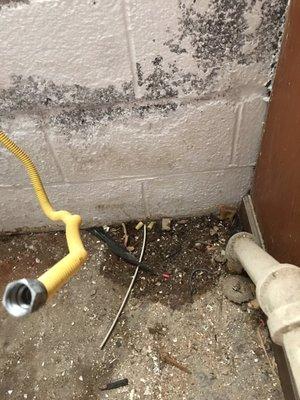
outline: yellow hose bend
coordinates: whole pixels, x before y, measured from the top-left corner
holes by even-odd
[[[39,277],[38,280],[43,283],[47,291],[48,296],[52,296],[58,289],[68,281],[73,274],[77,271],[87,258],[87,253],[80,238],[80,231],[81,217],[78,215],[73,215],[67,211],[55,211],[50,203],[38,173],[36,167],[26,153],[13,142],[4,132],[0,131],[0,143],[20,160],[26,169],[40,205],[43,211],[48,218],[53,221],[62,221],[66,227],[66,238],[69,250],[69,254],[59,261],[51,268]]]

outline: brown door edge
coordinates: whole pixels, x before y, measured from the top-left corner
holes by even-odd
[[[268,252],[280,262],[285,262],[300,266],[300,110],[300,0],[291,0],[287,14],[284,36],[282,44],[264,129],[260,152],[255,172],[254,180],[251,191],[252,198],[255,210]]]

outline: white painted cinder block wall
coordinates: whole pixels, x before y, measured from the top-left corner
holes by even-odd
[[[236,204],[248,190],[258,152],[267,103],[263,99],[266,95],[265,83],[272,77],[272,65],[277,56],[287,0],[56,0],[0,1],[0,127],[28,152],[38,168],[54,206],[80,213],[86,225],[150,217],[191,215],[213,210],[219,203]],[[49,222],[40,211],[24,170],[14,158],[1,148],[0,153],[0,230],[8,231],[49,226]]]

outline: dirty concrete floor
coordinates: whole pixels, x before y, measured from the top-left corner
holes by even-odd
[[[100,344],[115,315],[131,279],[133,268],[111,255],[101,242],[85,230],[83,237],[91,257],[82,270],[40,311],[24,319],[14,319],[0,309],[1,336],[0,375],[0,399],[41,399],[129,399],[196,400],[200,399],[227,400],[282,400],[283,396],[273,364],[273,357],[263,315],[246,304],[236,305],[225,298],[220,281],[226,274],[222,250],[233,229],[231,222],[221,221],[214,217],[203,217],[172,222],[172,231],[162,233],[159,222],[148,234],[145,261],[159,273],[170,272],[172,278],[166,281],[145,273],[140,274],[129,302],[112,337],[104,349],[100,351]],[[36,277],[66,253],[64,233],[46,233],[0,237],[1,295],[8,280],[24,277]],[[143,230],[136,231],[133,224],[128,224],[130,244],[137,255],[141,247]],[[128,378],[129,386],[106,392],[99,390],[104,384],[120,378]],[[188,373],[166,362],[166,354],[188,369]],[[122,242],[122,227],[110,228],[110,234]],[[195,275],[191,289],[189,278],[194,268],[206,268]]]

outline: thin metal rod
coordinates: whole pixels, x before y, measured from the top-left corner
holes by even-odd
[[[114,320],[111,326],[102,342],[99,349],[103,349],[115,327],[121,314],[122,314],[124,308],[127,302],[133,286],[137,277],[139,270],[139,266],[137,266],[134,274],[131,281],[122,303]],[[139,262],[141,262],[142,261],[145,249],[147,233],[146,226],[144,223],[144,235],[141,253],[140,252]]]

